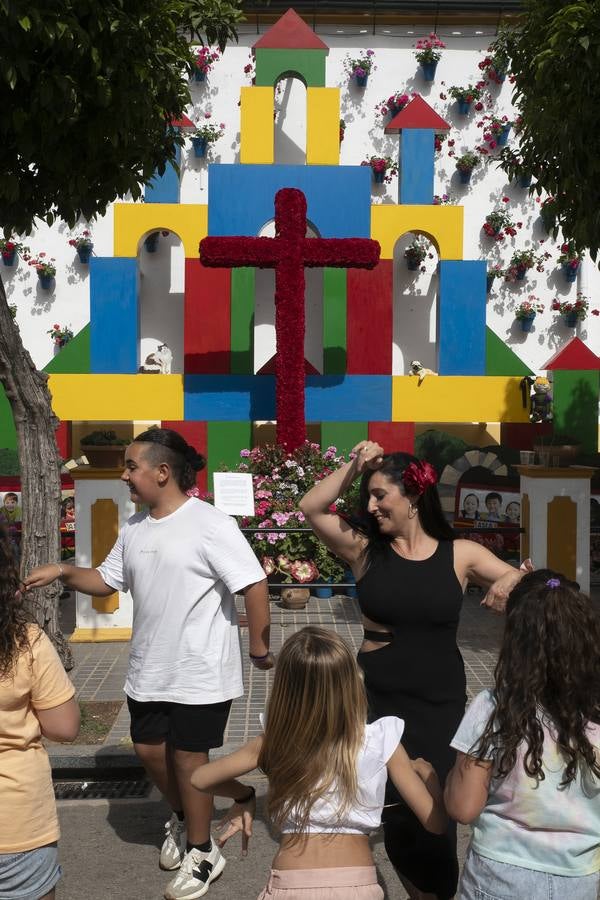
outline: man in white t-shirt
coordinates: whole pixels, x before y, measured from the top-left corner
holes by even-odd
[[[25,580],[26,588],[40,587],[60,576],[66,587],[97,596],[130,589],[133,599],[133,619],[128,672],[125,687],[131,718],[131,735],[136,750],[151,778],[174,808],[160,855],[161,868],[178,871],[164,895],[172,900],[193,900],[204,895],[226,863],[210,834],[212,799],[195,791],[190,782],[191,772],[208,761],[209,749],[221,746],[232,700],[243,694],[242,667],[234,593],[244,593],[247,612],[251,661],[256,668],[269,669],[274,663],[269,651],[269,601],[265,574],[234,520],[214,507],[186,494],[205,460],[176,432],[169,429],[152,429],[138,436],[128,448],[122,477],[135,503],[147,505],[147,510],[132,516],[120,531],[116,543],[103,563],[95,569],[49,565],[35,569]],[[239,800],[253,803],[253,794]]]

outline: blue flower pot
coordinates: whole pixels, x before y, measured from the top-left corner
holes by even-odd
[[[531,332],[534,323],[535,315],[530,317],[522,318],[518,321],[520,321],[522,331],[527,333]]]
[[[421,68],[424,80],[428,82],[432,82],[435,77],[438,60],[433,62],[426,62],[420,63]]]
[[[333,597],[333,591],[332,587],[328,584],[320,584],[313,587],[314,594],[317,598],[322,599],[327,599]]]
[[[471,108],[471,102],[466,100],[458,100],[457,102],[458,110],[459,114],[464,115],[468,114]]]
[[[77,249],[77,253],[81,264],[88,264],[92,253],[93,248],[93,244],[89,246],[84,246]]]
[[[564,323],[566,327],[571,328],[576,327],[578,319],[576,312],[570,312],[564,315]]]
[[[491,291],[493,286],[494,279],[495,280],[493,276],[487,274],[486,279],[486,292],[488,295]]]
[[[199,82],[204,82],[206,79],[206,72],[202,70],[196,68],[194,72],[194,81]]]
[[[525,189],[531,186],[532,180],[532,174],[527,174],[518,176],[518,187]]]
[[[563,273],[567,282],[569,283],[573,283],[577,280],[578,266],[574,268],[568,265],[564,264],[562,266]]]
[[[144,246],[147,252],[152,253],[156,252],[158,245],[158,241],[159,237],[158,233],[154,233],[147,236],[144,241]]]
[[[16,257],[16,250],[13,250],[9,252],[3,252],[2,255],[3,264],[10,267],[14,265]]]
[[[364,74],[366,75],[356,75],[355,77],[357,86],[361,88],[362,88],[366,87],[368,79],[368,74]]]
[[[503,146],[507,145],[509,133],[511,129],[511,124],[505,124],[502,129],[500,133],[496,138],[498,146]]]
[[[518,269],[515,276],[516,280],[521,281],[525,280],[527,269]]]
[[[470,183],[471,178],[473,170],[458,170],[460,182],[463,184],[467,184]]]
[[[385,179],[385,171],[379,171],[373,170],[374,183],[379,184],[383,184]]]
[[[194,155],[199,158],[205,157],[207,152],[208,142],[206,138],[197,136],[191,139],[194,151]]]
[[[344,589],[346,596],[353,598],[357,598],[357,590],[355,584],[355,579],[353,574],[351,570],[346,570],[344,573],[344,580],[351,585]]]
[[[39,284],[42,289],[47,290],[51,289],[54,281],[54,276],[43,274],[38,274]]]
[[[505,81],[507,72],[503,71],[494,70],[495,78],[496,82],[501,84]]]

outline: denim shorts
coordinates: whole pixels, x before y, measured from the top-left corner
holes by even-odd
[[[480,855],[469,848],[466,858],[459,890],[459,900],[516,900],[521,897],[530,900],[597,900],[600,877],[600,872],[585,876],[562,876],[495,861]]]
[[[0,900],[38,900],[52,890],[60,879],[61,869],[58,863],[57,842],[23,852],[0,854]]]

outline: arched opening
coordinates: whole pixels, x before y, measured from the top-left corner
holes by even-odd
[[[306,85],[299,75],[295,73],[283,73],[275,85],[274,159],[276,164],[299,165],[306,165],[306,143],[307,119],[306,108],[307,103],[306,90]]]
[[[275,317],[275,273],[273,269],[257,269],[255,279],[254,353],[254,373],[258,372],[275,357],[276,350]],[[323,372],[323,270],[319,268],[305,268],[305,331],[304,350],[308,371]],[[259,232],[259,236],[273,237],[275,233],[274,220],[270,220]],[[307,224],[306,237],[320,237],[314,225]]]
[[[412,360],[419,360],[424,367],[437,370],[437,341],[438,251],[432,237],[419,232],[411,232],[403,235],[395,242],[393,260],[393,328],[392,373],[399,375],[408,375]],[[415,242],[424,248],[426,255],[418,264],[416,269],[410,269],[405,252],[409,246],[413,246]]]
[[[154,229],[142,237],[138,245],[138,273],[139,357],[140,371],[162,373],[184,373],[184,335],[183,331],[184,311],[185,252],[181,240],[174,232]]]

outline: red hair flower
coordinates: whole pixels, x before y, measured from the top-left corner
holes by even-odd
[[[407,495],[421,495],[430,486],[434,486],[437,482],[437,475],[433,466],[424,460],[417,463],[411,462],[405,469],[402,476],[402,479]]]

